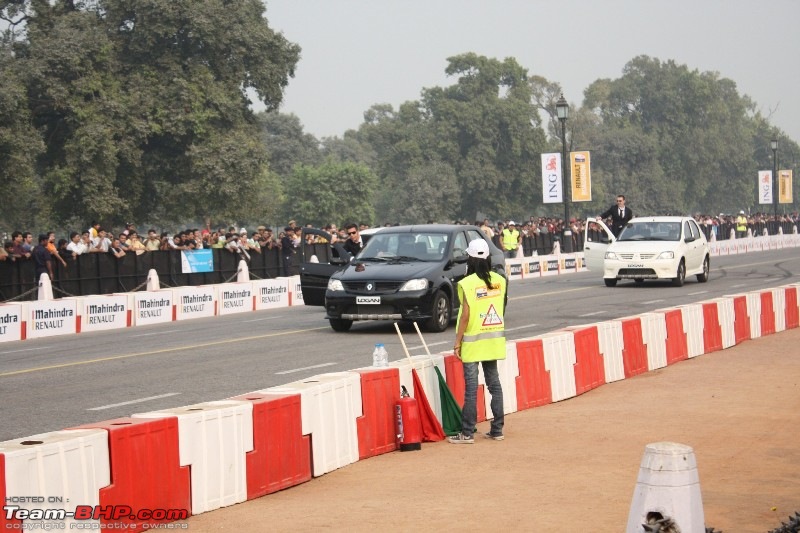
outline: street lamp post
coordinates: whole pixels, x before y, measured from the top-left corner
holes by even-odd
[[[772,139],[770,144],[773,152],[773,171],[772,175],[773,187],[773,211],[775,227],[774,234],[777,234],[779,225],[777,215],[778,193],[779,193],[778,189],[779,183],[777,175],[777,159],[778,139]]]
[[[556,105],[557,116],[561,124],[562,156],[562,190],[564,205],[564,218],[562,244],[562,251],[568,253],[572,253],[572,235],[569,214],[569,200],[571,187],[567,188],[567,170],[569,166],[567,159],[566,132],[565,127],[569,112],[569,106],[562,93]]]

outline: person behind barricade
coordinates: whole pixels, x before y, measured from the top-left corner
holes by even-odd
[[[13,254],[13,242],[6,240],[4,243],[2,248],[0,248],[0,261],[14,262],[16,259]]]
[[[460,433],[448,439],[451,444],[474,444],[473,434],[477,421],[477,407],[478,365],[482,364],[486,385],[491,395],[491,409],[493,417],[486,437],[498,441],[503,440],[504,417],[503,394],[498,371],[498,360],[506,358],[506,343],[504,329],[504,317],[507,285],[504,277],[492,271],[490,248],[484,239],[474,239],[468,245],[467,276],[457,283],[460,306],[454,352],[462,362],[465,386],[464,400]]]
[[[25,232],[21,235],[23,235],[22,247],[25,252],[31,253],[33,249],[36,245],[33,242],[33,234],[30,232]]]
[[[282,264],[284,269],[284,275],[289,276],[292,274],[293,259],[296,252],[295,247],[295,233],[294,228],[290,226],[285,226],[283,236],[280,241],[281,249]]]
[[[66,262],[59,253],[58,246],[57,248],[56,243],[55,232],[51,231],[46,234],[48,239],[46,245],[47,250],[51,253],[51,258],[55,257],[62,265],[65,268],[67,268],[67,264]]]
[[[501,234],[502,248],[506,258],[515,258],[522,241],[522,233],[517,229],[514,221],[510,220],[506,229],[502,230]]]
[[[128,248],[132,251],[138,255],[144,253],[148,250],[143,242],[142,244],[140,237],[136,231],[132,231],[128,237],[129,244]]]
[[[107,253],[111,246],[111,242],[106,236],[106,232],[104,228],[98,226],[97,231],[97,237],[93,238],[92,241],[91,246],[89,251],[93,253]]]
[[[88,248],[83,241],[80,234],[76,231],[70,232],[70,241],[67,245],[67,249],[75,254],[76,257],[88,251]]]
[[[625,195],[617,195],[616,199],[616,203],[597,217],[601,219],[606,219],[610,217],[612,221],[610,227],[612,234],[616,237],[618,237],[627,224],[634,216],[632,210],[625,205]]]
[[[22,245],[23,241],[23,233],[19,231],[14,231],[12,234],[12,242],[13,254],[16,259],[29,258],[31,257],[31,253],[25,251]]]
[[[42,273],[47,273],[52,281],[54,279],[52,258],[51,253],[47,250],[48,234],[40,234],[38,240],[38,244],[33,248],[31,253],[35,264],[35,279],[38,281]]]
[[[491,240],[493,240],[495,234],[490,224],[489,219],[485,218],[478,228]]]
[[[738,215],[736,219],[736,238],[744,238],[747,236],[747,232],[748,220],[743,210],[740,210]]]

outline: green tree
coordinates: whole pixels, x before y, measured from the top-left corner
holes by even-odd
[[[292,218],[303,224],[309,223],[320,228],[329,223],[343,224],[350,221],[372,223],[375,218],[372,196],[377,184],[377,179],[373,172],[365,165],[347,162],[343,163],[330,161],[315,167],[300,165],[295,167],[289,183],[285,206],[287,218]]]

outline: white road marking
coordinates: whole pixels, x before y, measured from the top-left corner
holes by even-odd
[[[41,350],[49,347],[42,346],[44,347],[29,348],[27,349],[14,350],[10,351],[0,352],[0,354],[6,354],[31,351]]]
[[[146,333],[135,335],[132,337],[152,336],[178,332],[180,330],[176,329],[174,330],[169,330],[160,332]]]
[[[661,299],[655,299],[657,300],[645,301],[641,302],[640,305],[646,305],[663,302],[665,300]]]
[[[505,328],[505,331],[511,331],[523,329],[526,329],[538,326],[538,324],[531,324],[527,325],[510,328]]]
[[[692,296],[697,295],[704,294],[708,292],[709,291],[700,291],[696,292],[690,293],[688,295]]]
[[[307,370],[325,367],[334,365],[339,364],[336,362],[329,362],[331,363],[326,363],[300,368],[284,371],[274,373],[277,375],[283,375],[300,372]]]
[[[283,318],[283,315],[279,316],[269,317],[255,319],[242,321],[242,322],[246,323],[263,321],[276,319],[279,318]]]
[[[97,407],[86,409],[92,411],[96,411],[114,408],[117,407],[146,402],[149,401],[173,396],[181,394],[176,392],[177,393],[168,393],[160,395],[143,398],[124,402]]]
[[[731,286],[731,288],[737,288],[746,286],[746,284],[739,284]]]
[[[605,311],[595,311],[597,312],[592,312],[581,315],[578,316],[580,317],[588,317],[597,315],[605,313]]]

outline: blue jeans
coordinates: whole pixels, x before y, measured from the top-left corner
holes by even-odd
[[[464,404],[462,411],[462,433],[466,436],[472,436],[477,422],[477,395],[479,362],[463,363],[465,386]],[[482,362],[486,385],[491,396],[491,409],[493,417],[490,430],[492,435],[502,435],[504,423],[503,395],[496,360]]]

